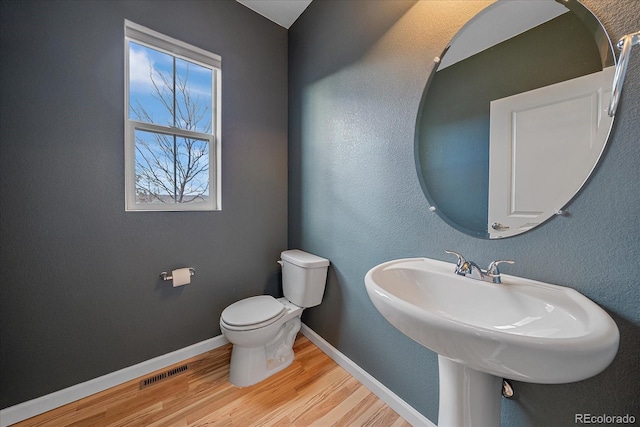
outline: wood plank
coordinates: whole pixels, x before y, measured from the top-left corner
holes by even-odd
[[[289,367],[256,385],[243,388],[234,386],[228,380],[231,343],[175,365],[189,364],[190,370],[142,389],[138,388],[142,378],[128,382],[16,424],[15,427],[81,426],[86,427],[144,426],[150,427],[283,426],[353,426],[410,427],[408,423],[332,360],[305,337],[300,334],[294,345],[295,359]]]

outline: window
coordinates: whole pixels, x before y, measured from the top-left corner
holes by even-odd
[[[220,177],[220,83],[221,57],[125,20],[125,194],[127,211],[172,211],[221,210]]]

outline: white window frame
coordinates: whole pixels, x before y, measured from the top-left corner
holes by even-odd
[[[220,56],[162,34],[125,19],[124,27],[125,31],[124,45],[125,63],[125,106],[124,110],[125,136],[125,211],[214,211],[221,210],[221,62]],[[130,118],[129,92],[130,84],[129,67],[130,41],[139,44],[205,67],[212,70],[212,134],[207,134],[194,132],[171,127],[137,121]],[[189,203],[144,203],[136,202],[135,161],[135,130],[149,131],[188,138],[195,138],[209,141],[209,200],[205,202]]]

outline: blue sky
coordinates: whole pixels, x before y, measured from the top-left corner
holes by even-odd
[[[162,52],[131,42],[129,62],[130,66],[130,105],[136,106],[138,101],[143,105],[145,110],[152,116],[154,124],[173,125],[172,117],[168,109],[161,104],[154,96],[157,92],[153,85],[154,81],[160,91],[171,89],[164,86],[160,73],[169,78],[169,81],[173,76],[173,57]],[[212,96],[212,69],[177,58],[176,63],[176,80],[182,80],[187,82],[187,91],[191,96],[191,103],[197,106],[197,110],[201,112],[207,111],[206,116],[199,120],[197,128],[188,129],[201,132],[210,133]],[[178,103],[182,100],[181,91],[177,90]],[[134,114],[130,109],[130,118],[135,118]],[[177,127],[186,128],[177,123]]]

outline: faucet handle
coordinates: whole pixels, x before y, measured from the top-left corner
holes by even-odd
[[[513,264],[516,262],[512,260],[497,260],[492,262],[491,262],[488,268],[487,269],[487,274],[494,276],[499,276],[500,272],[498,268],[498,265],[502,263]]]
[[[465,258],[459,253],[454,251],[449,250],[445,250],[446,253],[451,254],[457,256],[458,260],[457,265],[459,266],[466,262]]]
[[[464,265],[468,263],[467,262],[463,256],[459,253],[454,251],[446,250],[445,251],[446,253],[454,255],[458,258],[455,271],[456,274],[460,274],[465,275],[462,272],[463,269],[469,267]]]

